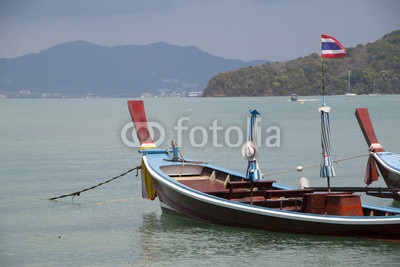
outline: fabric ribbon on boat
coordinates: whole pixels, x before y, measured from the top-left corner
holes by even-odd
[[[262,179],[262,175],[257,162],[258,154],[257,144],[258,140],[257,135],[257,121],[256,116],[261,114],[254,110],[250,110],[251,118],[250,116],[249,139],[243,146],[242,149],[242,154],[244,158],[248,161],[248,164],[246,174],[246,178],[253,181]]]
[[[376,161],[373,155],[375,153],[379,151],[383,150],[381,145],[378,143],[372,143],[370,146],[369,150],[371,154],[369,155],[367,163],[366,170],[364,176],[364,180],[365,184],[369,185],[373,182],[378,180],[379,174],[377,168]]]
[[[364,180],[365,184],[369,185],[373,182],[378,180],[379,174],[378,172],[375,158],[371,155],[370,155],[368,159],[368,160],[365,173],[364,176]]]
[[[142,197],[145,198],[152,200],[154,200],[156,196],[156,192],[155,188],[151,175],[147,169],[143,159],[141,161],[141,171],[142,191]]]
[[[330,177],[331,177],[335,176],[335,172],[333,167],[332,160],[330,153],[331,148],[330,147],[330,122],[329,115],[330,107],[324,106],[318,109],[319,112],[321,112],[321,137],[322,157],[322,161],[320,167],[321,167],[320,172],[320,177],[327,177],[328,186],[328,190],[330,186]]]

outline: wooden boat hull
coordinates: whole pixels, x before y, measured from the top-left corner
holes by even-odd
[[[176,181],[161,171],[160,166],[165,166],[165,161],[160,162],[160,155],[150,154],[144,157],[144,161],[149,172],[152,176],[159,200],[162,208],[171,210],[194,219],[217,224],[279,232],[343,236],[353,236],[371,238],[396,239],[400,239],[400,210],[396,209],[386,208],[387,212],[399,212],[397,216],[383,217],[385,216],[339,216],[311,214],[261,207],[237,202],[224,199],[203,193],[185,186]]]
[[[167,209],[195,219],[223,225],[289,233],[313,234],[343,236],[353,236],[369,238],[390,239],[400,240],[400,209],[368,205],[361,205],[360,197],[351,193],[317,193],[308,189],[295,189],[277,184],[273,180],[245,179],[246,175],[206,163],[196,162],[181,156],[173,141],[171,150],[156,149],[149,133],[144,108],[142,101],[129,101],[128,105],[141,145],[139,152],[142,154],[142,177],[145,188],[142,192],[148,198],[153,200],[157,196],[163,209]],[[299,210],[297,202],[302,202]]]

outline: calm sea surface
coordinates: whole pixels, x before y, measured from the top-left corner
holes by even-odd
[[[201,266],[205,265],[234,266],[361,266],[369,265],[400,266],[400,243],[344,238],[273,233],[212,225],[179,216],[162,214],[158,202],[141,199],[141,180],[132,173],[96,189],[83,193],[79,197],[50,201],[45,199],[78,191],[104,181],[137,166],[141,160],[135,148],[128,147],[121,139],[121,131],[130,119],[125,99],[49,99],[19,100],[7,99],[0,102],[0,266],[76,266],[89,265],[112,266]],[[178,125],[180,120],[183,126],[180,139],[182,154],[244,172],[248,163],[241,157],[241,146],[231,147],[240,141],[240,128],[246,140],[246,126],[249,109],[256,109],[261,113],[260,130],[260,166],[263,173],[283,184],[297,186],[300,177],[305,175],[313,186],[326,186],[326,180],[319,177],[319,167],[309,167],[320,164],[320,118],[317,109],[321,104],[320,96],[318,101],[290,102],[287,97],[269,97],[265,98],[185,98],[144,99],[149,121],[158,123],[165,131],[165,137],[156,130],[156,138],[162,142],[160,148],[168,148],[170,140],[179,138]],[[400,153],[400,95],[389,96],[327,97],[327,103],[331,108],[331,136],[333,160],[340,160],[335,166],[336,175],[331,182],[333,186],[362,186],[367,156],[367,146],[354,116],[355,108],[364,106],[369,109],[378,138],[386,150]],[[389,199],[379,199],[362,196],[365,202],[400,207],[400,203]],[[276,173],[295,169],[299,164],[306,167],[303,172]],[[268,139],[268,135],[279,135],[279,139]],[[385,186],[381,180],[373,186]]]

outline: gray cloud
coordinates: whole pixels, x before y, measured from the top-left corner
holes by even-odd
[[[156,11],[167,11],[173,9],[176,5],[176,1],[172,0],[135,0],[133,1],[123,0],[50,0],[2,0],[0,3],[0,17],[17,17],[40,18],[76,18],[90,16],[96,17],[107,16],[111,16],[130,13],[136,13]]]
[[[145,44],[162,41],[178,45],[193,45],[205,51],[224,58],[287,60],[320,51],[319,34],[324,33],[337,37],[347,48],[362,43],[372,42],[380,38],[385,34],[400,28],[400,0],[305,0],[301,1],[295,0],[0,0],[0,57],[13,57],[42,50],[59,43],[70,41],[81,40],[103,45]]]

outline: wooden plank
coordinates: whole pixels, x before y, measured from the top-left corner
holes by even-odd
[[[144,104],[142,100],[130,100],[132,101],[128,101],[128,106],[132,120],[134,123],[137,134],[138,137],[141,144],[150,144],[154,145],[152,138],[150,135],[145,111]]]
[[[311,189],[296,189],[292,190],[265,190],[265,196],[266,198],[281,197],[287,197],[285,198],[292,197],[301,197],[305,194],[307,193],[311,193],[315,192]]]
[[[226,184],[226,188],[230,190],[228,194],[225,198],[229,199],[243,197],[251,196],[251,192],[253,192],[253,196],[255,196],[254,193],[257,195],[258,194],[263,195],[264,190],[262,193],[255,193],[259,190],[252,190],[255,188],[272,189],[272,184],[276,181],[272,180],[268,180],[254,181],[244,180],[246,181],[228,181]],[[239,190],[241,189],[249,189],[253,191]],[[235,190],[236,192],[234,192],[234,188]]]
[[[283,198],[267,199],[264,201],[263,206],[271,208],[278,208],[282,210],[283,209],[287,210],[300,211],[302,206],[303,201],[303,197],[296,197],[298,198],[292,197],[294,198]]]
[[[251,186],[256,187],[263,187],[272,188],[272,184],[276,181],[274,180],[269,180],[253,181],[249,181],[245,180],[247,181],[233,181],[227,182],[226,188],[228,189],[233,188],[231,189],[238,188],[250,188]]]
[[[330,190],[333,192],[391,192],[396,193],[400,191],[400,188],[391,188],[373,187],[330,187]],[[326,187],[308,187],[306,188],[317,192],[328,191],[328,188]]]
[[[236,198],[232,198],[231,201],[233,201],[243,203],[257,205],[259,206],[263,206],[264,201],[265,203],[265,198],[263,197],[258,197],[254,196],[256,197],[248,197]]]
[[[195,179],[191,180],[180,180],[181,183],[189,187],[202,192],[211,194],[222,193],[224,194],[230,192],[225,187],[223,183],[223,182],[217,180],[203,179]]]
[[[254,190],[253,192],[249,190],[245,190],[229,192],[226,197],[227,199],[231,199],[244,198],[253,196],[254,197],[258,197],[263,196],[266,200],[277,201],[288,200],[292,199],[301,200],[304,194],[311,193],[313,193],[313,190],[303,189],[297,189],[293,190]]]
[[[374,131],[368,110],[367,108],[357,108],[356,111],[355,115],[363,133],[365,139],[369,147],[373,144],[379,144],[379,142]],[[378,147],[373,149],[373,152],[384,152],[384,148]]]
[[[366,194],[367,195],[368,195],[381,198],[392,198],[399,197],[399,194],[396,192],[371,192],[367,191]]]
[[[252,192],[253,191],[247,190],[234,190],[236,191],[231,191],[233,192],[228,191],[225,197],[225,198],[230,199],[244,198],[253,196],[254,197],[260,197],[260,196],[264,198],[265,193],[264,190],[256,190]]]
[[[210,180],[210,177],[206,176],[170,176],[173,178],[178,181],[189,180]]]

